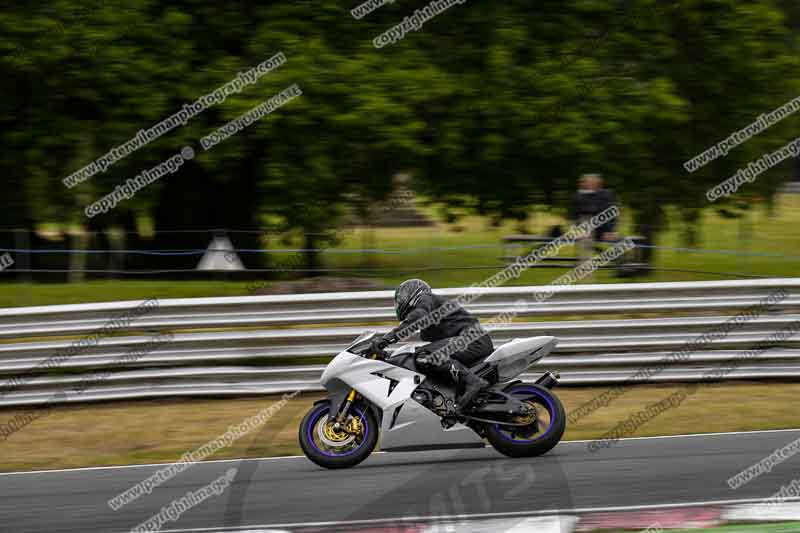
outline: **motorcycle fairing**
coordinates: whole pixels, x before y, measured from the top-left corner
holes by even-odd
[[[475,447],[484,445],[483,439],[467,426],[458,424],[446,430],[441,425],[441,418],[412,399],[411,394],[426,378],[422,374],[378,360],[367,359],[348,352],[342,352],[333,359],[324,372],[321,381],[322,385],[337,397],[343,396],[335,393],[353,388],[380,409],[382,415],[381,446],[383,450]],[[332,412],[338,411],[338,405],[332,406]]]
[[[463,448],[470,447],[485,447],[485,442],[472,429],[462,424],[457,424],[447,430],[443,428],[439,416],[410,398],[398,407],[399,411],[396,416],[391,410],[384,411],[381,433],[381,449],[385,451],[405,451],[429,449]]]

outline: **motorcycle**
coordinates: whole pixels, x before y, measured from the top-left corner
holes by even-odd
[[[416,368],[413,345],[406,345],[380,359],[370,351],[376,332],[366,331],[331,361],[322,375],[321,382],[330,395],[316,402],[304,417],[299,428],[299,441],[305,455],[316,464],[329,469],[353,467],[368,458],[381,437],[381,449],[386,452],[394,452],[460,448],[484,448],[486,439],[498,452],[511,457],[529,457],[542,455],[558,444],[565,430],[566,417],[563,405],[552,390],[558,384],[558,375],[547,371],[533,384],[514,379],[554,349],[558,340],[549,336],[515,339],[499,347],[488,357],[474,365],[471,370],[489,382],[464,412],[455,413],[457,391],[454,385],[424,375]]]

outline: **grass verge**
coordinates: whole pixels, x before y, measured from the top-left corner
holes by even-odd
[[[0,442],[0,471],[15,471],[176,461],[184,453],[194,450],[277,401],[277,396],[254,399],[219,399],[142,401],[58,407]],[[738,383],[705,385],[679,407],[668,411],[644,425],[633,436],[675,435],[696,433],[800,428],[800,416],[795,407],[800,390],[800,383]],[[300,454],[297,438],[297,428],[302,417],[319,394],[308,394],[292,400],[263,426],[214,455],[210,459],[248,458]],[[568,427],[565,440],[598,439],[617,424],[651,403],[663,399],[682,387],[682,385],[635,386],[622,397]],[[599,387],[586,388],[562,388],[557,391],[568,412],[607,389]],[[0,424],[4,424],[17,415],[28,413],[29,409],[3,409],[0,413]]]
[[[585,283],[653,282],[733,279],[741,275],[769,277],[794,277],[800,269],[800,257],[796,253],[800,235],[800,195],[779,195],[774,212],[769,212],[764,205],[754,205],[751,213],[744,219],[732,219],[712,207],[705,209],[697,223],[698,241],[695,247],[704,251],[691,251],[683,249],[686,226],[676,212],[670,211],[668,228],[658,236],[657,245],[667,247],[656,252],[655,271],[646,277],[619,279],[608,270],[598,272],[586,279]],[[336,249],[321,254],[326,268],[355,269],[361,273],[338,274],[347,277],[371,277],[391,288],[408,277],[423,277],[434,287],[462,287],[483,281],[502,268],[499,257],[506,254],[499,246],[504,235],[519,233],[512,221],[493,227],[486,218],[468,215],[454,224],[436,221],[433,227],[358,229],[344,231]],[[3,283],[0,293],[0,307],[8,307],[161,298],[239,296],[248,295],[248,283],[243,281],[197,280],[169,281],[125,279],[74,283]],[[546,285],[569,270],[561,268],[531,268],[509,285]],[[539,213],[532,217],[528,231],[541,236],[557,223],[565,229],[571,224],[555,214]],[[403,253],[383,254],[336,253],[364,248],[366,240],[371,247],[394,250]],[[620,232],[629,235],[633,231],[630,217],[623,211]],[[298,240],[289,244],[266,243],[272,247],[303,247]],[[575,255],[569,246],[558,254],[565,256]],[[448,248],[467,245],[474,248],[454,250]],[[432,208],[421,208],[435,219]],[[277,259],[287,261],[286,254],[278,254]],[[429,248],[443,248],[435,252]]]

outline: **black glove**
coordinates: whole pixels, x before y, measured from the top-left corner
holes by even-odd
[[[384,349],[391,343],[383,337],[377,337],[373,339],[370,345],[369,352],[370,355],[375,355],[377,359],[381,360],[385,359],[386,353],[385,355]]]
[[[417,353],[416,358],[415,357],[417,363],[421,368],[425,368],[427,371],[442,370],[450,361],[449,357],[440,351],[436,351],[432,353],[423,350]]]

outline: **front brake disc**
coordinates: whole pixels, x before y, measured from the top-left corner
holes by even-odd
[[[321,441],[327,446],[335,448],[343,447],[349,444],[355,439],[355,435],[349,434],[343,431],[334,429],[333,425],[330,421],[329,415],[325,415],[320,421],[317,426],[317,434]]]

